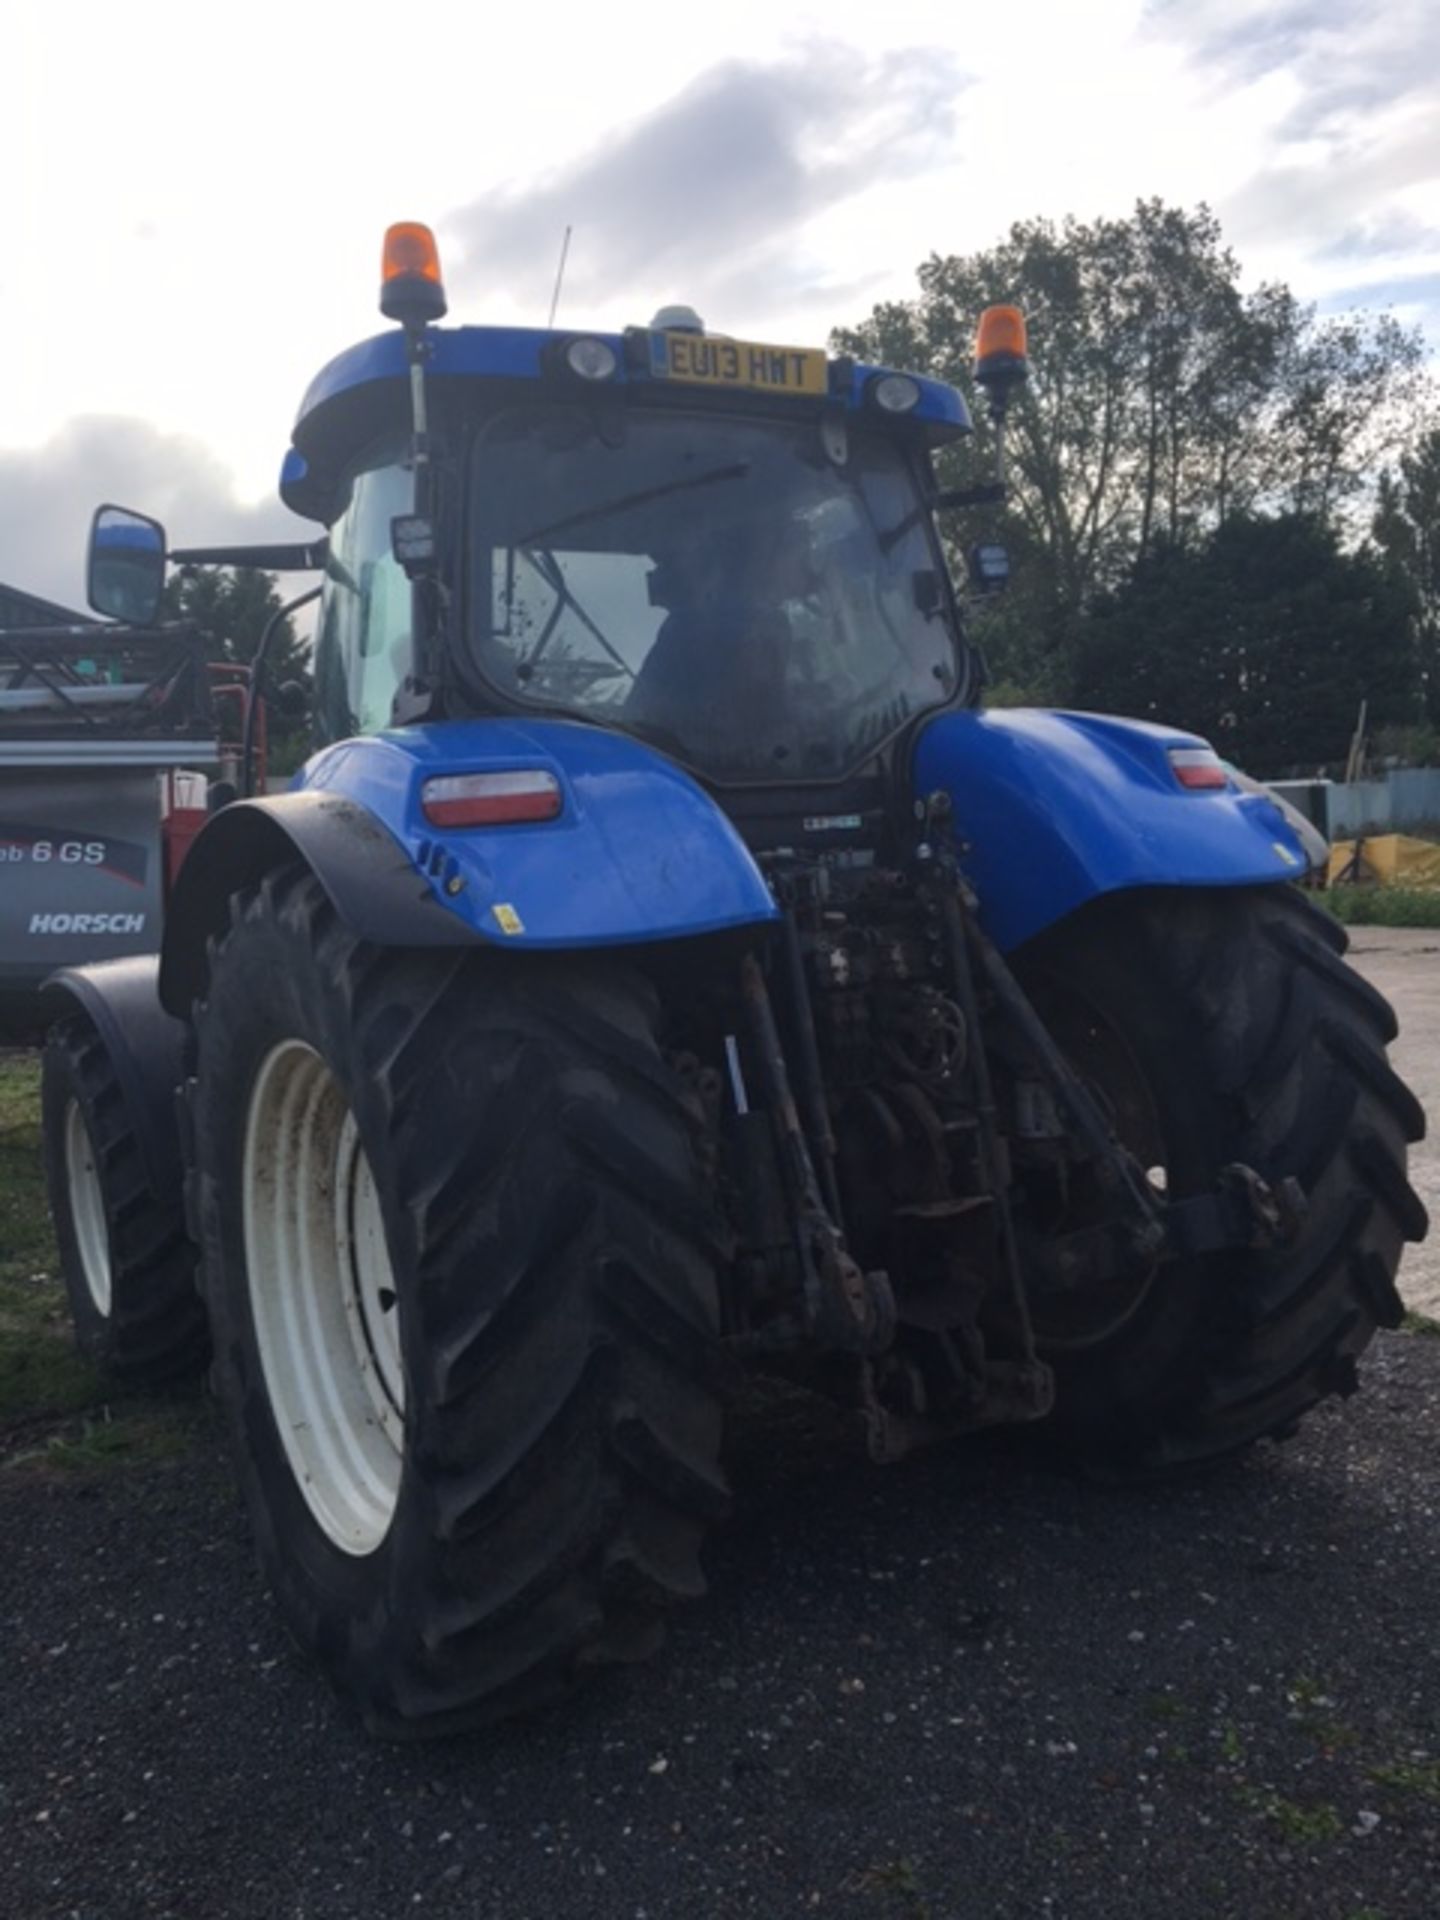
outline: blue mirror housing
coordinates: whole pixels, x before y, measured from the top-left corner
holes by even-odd
[[[92,609],[106,617],[139,626],[153,624],[159,611],[166,570],[166,534],[159,521],[108,503],[97,508],[92,521],[87,558],[87,601]]]

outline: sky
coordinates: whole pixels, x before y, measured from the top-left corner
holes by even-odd
[[[558,319],[567,325],[642,325],[666,301],[694,304],[716,331],[814,345],[882,300],[911,294],[923,258],[991,245],[1016,218],[1122,216],[1142,197],[1213,206],[1250,282],[1277,277],[1326,309],[1389,308],[1440,348],[1440,41],[1435,1],[1029,0],[1002,9],[926,0],[648,7],[333,4],[333,0],[251,0],[241,9],[138,0],[102,10],[11,0],[0,14],[6,105],[0,120],[0,580],[78,606],[84,538],[92,505],[114,499],[163,518],[175,543],[307,536],[313,529],[277,504],[275,482],[300,394],[327,358],[382,326],[376,307],[381,235],[393,219],[423,219],[438,232],[453,321],[544,324],[565,226],[574,229]]]

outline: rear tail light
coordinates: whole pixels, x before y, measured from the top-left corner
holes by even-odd
[[[1177,782],[1187,790],[1198,791],[1225,789],[1228,785],[1228,777],[1223,764],[1213,750],[1208,748],[1170,749],[1168,757]]]
[[[444,829],[546,821],[556,818],[562,810],[561,786],[553,775],[540,769],[437,777],[426,781],[421,791],[422,809],[429,824]]]

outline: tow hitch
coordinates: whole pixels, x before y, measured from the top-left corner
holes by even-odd
[[[1058,1237],[1022,1235],[1027,1276],[1050,1292],[1088,1288],[1133,1268],[1138,1260],[1159,1264],[1224,1252],[1262,1249],[1292,1241],[1298,1233],[1307,1213],[1306,1197],[1298,1181],[1289,1177],[1273,1187],[1249,1167],[1237,1162],[1222,1169],[1215,1189],[1171,1203],[1156,1196],[1152,1209]]]

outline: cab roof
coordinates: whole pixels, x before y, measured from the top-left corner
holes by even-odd
[[[767,413],[804,418],[834,406],[930,446],[942,445],[972,430],[967,404],[954,386],[911,373],[919,397],[906,414],[884,412],[872,402],[873,389],[893,370],[838,356],[826,359],[827,394],[759,394],[722,387],[679,386],[652,373],[646,329],[629,329],[625,334],[522,328],[460,326],[428,328],[427,381],[440,393],[452,381],[532,382],[558,397],[594,396],[600,391],[626,390],[634,400],[685,399],[689,404],[723,411],[764,409]],[[280,496],[296,513],[328,524],[334,516],[338,482],[348,461],[404,407],[408,368],[403,332],[397,327],[352,346],[327,363],[313,379],[301,403],[280,478]],[[615,372],[604,382],[584,381],[566,370],[564,350],[578,338],[602,342],[615,354]]]

